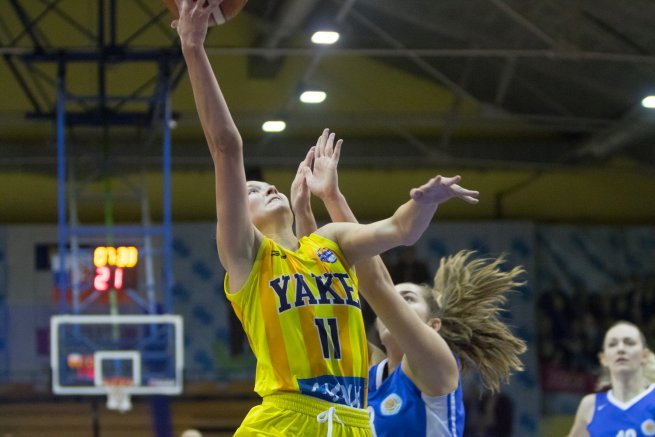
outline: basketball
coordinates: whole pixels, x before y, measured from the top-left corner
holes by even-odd
[[[220,25],[234,18],[243,8],[247,2],[247,0],[225,0],[211,13],[209,26]],[[162,0],[165,5],[176,19],[179,17],[179,12],[175,0]]]

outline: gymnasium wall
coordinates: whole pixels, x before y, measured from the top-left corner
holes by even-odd
[[[596,293],[621,296],[636,288],[653,291],[652,281],[655,263],[655,228],[651,226],[597,226],[547,225],[528,222],[493,222],[487,221],[447,222],[434,223],[415,248],[415,256],[432,275],[440,257],[468,247],[490,256],[508,253],[507,267],[522,264],[527,272],[527,285],[511,296],[506,317],[516,333],[528,341],[529,349],[523,358],[527,370],[514,376],[502,391],[510,397],[513,408],[514,436],[558,435],[568,424],[582,393],[589,389],[588,385],[573,385],[571,390],[551,382],[555,379],[593,382],[595,367],[587,358],[587,349],[571,349],[568,361],[551,355],[538,341],[549,335],[546,310],[554,290],[567,297],[569,303],[582,302],[578,307],[568,306],[574,316],[588,305],[580,296]],[[187,382],[215,382],[251,379],[254,368],[254,359],[223,295],[223,271],[218,262],[215,246],[215,224],[211,222],[176,222],[174,226],[174,309],[185,319],[185,372]],[[52,288],[52,271],[42,268],[42,248],[56,243],[56,225],[6,225],[0,227],[0,382],[30,382],[38,392],[49,393],[49,348],[48,339],[49,317],[57,310]],[[406,255],[399,250],[384,255],[391,266]],[[572,322],[569,328],[583,339],[591,337],[581,329],[585,325]]]
[[[474,206],[455,200],[440,206],[438,216],[439,220],[522,220],[544,222],[610,224],[634,224],[651,223],[655,215],[655,202],[644,201],[655,197],[655,188],[652,173],[633,164],[619,162],[600,168],[551,168],[547,170],[526,168],[484,169],[461,168],[359,169],[348,167],[348,151],[343,150],[339,175],[340,185],[359,220],[372,220],[391,215],[397,206],[406,201],[410,188],[418,186],[436,174],[462,175],[464,187],[480,190],[480,203]],[[54,168],[49,174],[42,174],[19,171],[5,171],[0,174],[0,223],[57,223],[57,181]],[[206,166],[172,172],[172,218],[178,222],[214,220],[215,215],[214,176],[209,155]],[[120,189],[127,183],[134,187],[142,187],[148,194],[152,218],[156,221],[162,218],[162,174],[158,172],[143,175],[125,174],[110,179],[114,196],[120,197]],[[296,171],[296,167],[289,169],[262,168],[263,178],[287,195]],[[77,206],[81,223],[102,222],[106,216],[105,202],[97,201],[84,203],[80,200]],[[141,220],[139,202],[113,202],[114,221],[131,222]],[[100,197],[107,195],[106,180],[99,180],[84,186],[86,190]],[[323,205],[317,202],[313,205],[317,218],[328,219]]]

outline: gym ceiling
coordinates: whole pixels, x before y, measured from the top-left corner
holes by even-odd
[[[363,220],[391,213],[407,196],[408,189],[435,174],[462,174],[465,186],[481,190],[481,203],[474,208],[461,202],[444,205],[441,216],[450,220],[524,220],[550,222],[652,224],[655,217],[655,110],[642,107],[642,98],[655,92],[655,3],[647,0],[468,0],[250,0],[240,16],[209,31],[206,47],[245,144],[246,164],[287,193],[298,163],[325,126],[344,139],[341,162],[341,185]],[[96,161],[104,170],[97,178],[125,179],[141,172],[140,182],[151,194],[155,218],[161,212],[158,191],[162,176],[162,116],[149,97],[158,92],[163,68],[171,91],[173,217],[177,220],[212,220],[214,216],[212,167],[201,132],[169,12],[159,0],[7,0],[0,3],[0,85],[0,203],[0,222],[56,222],[57,143],[56,130],[57,84],[63,69],[67,90],[77,98],[68,100],[69,122],[65,133],[68,153]],[[341,39],[333,46],[316,46],[309,41],[314,30],[338,30]],[[323,104],[302,104],[297,98],[304,89],[320,89],[328,94]],[[286,121],[286,130],[275,134],[262,132],[262,122],[273,119]],[[116,203],[117,217],[132,220],[135,207]],[[101,207],[89,207],[88,220],[99,219]]]

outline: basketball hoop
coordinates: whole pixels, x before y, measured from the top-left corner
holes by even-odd
[[[51,360],[53,392],[58,395],[83,395],[106,396],[105,401],[109,410],[124,412],[132,409],[131,397],[145,395],[177,395],[182,394],[184,354],[183,320],[180,315],[131,315],[59,315],[51,317]],[[142,359],[142,354],[161,357],[157,359]]]
[[[131,378],[117,377],[104,379],[103,384],[107,389],[107,403],[106,405],[109,410],[114,410],[122,413],[131,410],[132,406],[130,393],[129,389],[134,385]]]

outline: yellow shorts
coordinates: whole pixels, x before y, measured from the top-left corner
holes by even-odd
[[[332,403],[300,394],[285,393],[266,396],[261,404],[251,409],[234,436],[283,436],[287,437],[300,436],[339,436],[372,437],[367,410],[353,408]]]

